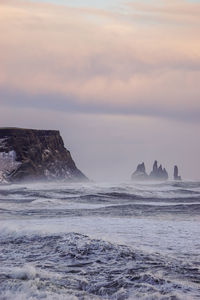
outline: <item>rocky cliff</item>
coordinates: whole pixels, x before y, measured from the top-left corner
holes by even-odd
[[[141,181],[146,180],[166,180],[168,179],[168,174],[165,168],[164,167],[163,169],[161,164],[158,168],[158,164],[156,160],[153,165],[153,169],[149,175],[146,172],[146,170],[144,162],[138,165],[136,171],[132,174],[131,179],[133,180],[137,180]]]
[[[180,175],[179,174],[178,168],[175,164],[174,169],[174,180],[182,181],[180,180],[182,180]]]
[[[136,171],[132,174],[131,179],[134,180],[138,180],[138,181],[142,180],[146,180],[148,179],[148,175],[147,175],[145,166],[144,162],[140,164],[137,167]]]
[[[87,180],[87,178],[76,166],[69,151],[64,146],[64,144],[59,132],[55,130],[39,130],[15,128],[0,128],[0,181],[17,182],[27,180],[63,180],[72,181]]]
[[[158,168],[158,164],[156,160],[153,165],[153,169],[150,174],[149,177],[152,180],[167,180],[168,178],[168,174],[165,168],[164,167],[163,169],[161,164]]]

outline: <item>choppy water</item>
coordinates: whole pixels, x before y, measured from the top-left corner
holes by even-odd
[[[129,184],[65,184],[61,183],[0,186],[0,300],[15,299],[19,300],[32,299],[113,299],[117,300],[130,299],[200,299],[200,183],[196,182]]]

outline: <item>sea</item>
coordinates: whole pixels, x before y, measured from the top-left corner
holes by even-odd
[[[72,300],[124,300],[143,299],[182,300],[200,299],[200,182],[186,181],[175,182],[170,181],[166,182],[131,183],[65,183],[61,182],[49,183],[35,183],[0,186],[0,300],[48,299],[53,300],[67,299]]]

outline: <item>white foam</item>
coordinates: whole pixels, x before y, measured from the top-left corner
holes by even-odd
[[[2,292],[1,299],[6,300],[36,300],[40,299],[57,300],[77,300],[79,299],[75,296],[70,294],[64,293],[66,294],[61,294],[54,292],[43,291],[32,285],[32,286],[26,283],[20,288],[22,289],[17,291],[13,290],[8,290],[3,293]],[[87,300],[92,300],[91,298]]]
[[[36,278],[37,272],[35,267],[31,265],[26,265],[22,268],[15,268],[13,269],[11,274],[10,275],[11,278],[16,279],[21,279],[26,280],[26,279],[28,280]]]
[[[178,220],[142,218],[144,217],[124,218],[116,217],[114,218],[93,216],[77,217],[72,217],[68,216],[67,218],[64,217],[26,220],[28,219],[14,220],[8,220],[0,221],[0,237],[4,238],[9,237],[15,237],[27,235],[37,235],[62,234],[71,232],[75,232],[88,235],[93,238],[99,238],[114,243],[125,244],[135,248],[136,247],[149,252],[158,252],[173,255],[188,255],[189,252],[191,256],[195,255],[198,256],[200,244],[199,235],[199,221]]]
[[[142,188],[146,194],[158,195],[159,191],[165,195],[165,189],[173,192],[176,188],[172,186],[162,188],[153,186],[147,187],[127,185],[113,186],[102,184],[98,185],[94,184],[89,185],[83,184],[43,184],[13,185],[0,188],[4,193],[2,204],[3,211],[1,215],[0,226],[0,239],[6,244],[12,242],[12,238],[30,238],[34,234],[40,237],[56,235],[64,237],[66,233],[73,232],[81,233],[87,235],[92,238],[102,239],[117,244],[124,244],[134,248],[134,251],[141,250],[150,253],[159,253],[168,257],[174,257],[180,261],[187,262],[199,259],[199,250],[200,246],[199,233],[199,216],[172,214],[143,216],[141,208],[141,215],[135,216],[130,215],[118,217],[110,215],[85,215],[74,217],[69,213],[62,217],[62,212],[65,213],[63,209],[79,209],[105,206],[109,203],[116,205],[124,203],[123,193],[133,195],[137,193],[142,195]],[[64,292],[53,285],[53,290],[48,290],[51,284],[58,275],[53,272],[43,270],[41,266],[36,263],[35,266],[31,264],[25,265],[20,268],[12,268],[3,273],[11,275],[9,281],[11,285],[3,295],[4,300],[47,299],[66,300],[89,299],[91,298],[80,297],[76,298],[72,293],[68,293],[67,286]],[[146,294],[147,288],[144,287],[144,291],[134,291],[128,300],[139,299],[151,300],[160,299],[160,293],[155,292],[152,297]],[[178,294],[172,290],[174,287],[167,283],[162,286],[163,295],[169,295],[173,291],[173,295],[177,295],[177,299],[193,299],[190,297],[183,297],[183,293]],[[112,199],[96,205],[92,197],[93,193],[101,198],[101,193],[107,194]],[[12,262],[24,263],[24,256],[19,262],[18,249],[14,243],[12,254]],[[124,299],[126,291],[122,289],[111,299]],[[152,196],[151,205],[166,205],[168,200],[161,201],[157,204]],[[122,193],[122,197],[116,202],[117,195],[112,198],[112,192]],[[56,207],[60,207],[61,214],[51,214]],[[63,198],[72,197],[76,194],[77,200]],[[147,204],[150,202],[142,200],[141,205]],[[45,285],[46,279],[48,282],[43,290],[41,284]],[[66,244],[63,242],[63,248],[66,252]],[[132,202],[129,199],[125,201],[125,204]],[[30,202],[22,201],[27,197]],[[181,199],[181,203],[189,205],[189,202],[185,203]],[[134,199],[134,204],[141,202]],[[81,241],[78,248],[82,249]],[[8,189],[13,193],[7,193]],[[94,296],[91,299],[99,299]],[[90,196],[87,201],[87,195],[92,195]],[[84,197],[79,199],[79,195]],[[13,285],[17,283],[17,288]],[[25,193],[28,189],[29,193]],[[16,202],[12,200],[16,198]],[[20,239],[16,244],[20,243]],[[15,195],[15,190],[18,191]],[[39,213],[40,208],[42,213]],[[57,259],[55,263],[57,266]]]

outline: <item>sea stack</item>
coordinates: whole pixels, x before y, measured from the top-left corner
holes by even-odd
[[[161,164],[158,168],[158,164],[156,160],[153,165],[153,169],[149,176],[146,172],[146,170],[144,162],[138,165],[136,171],[132,174],[131,179],[134,180],[142,180],[140,181],[147,180],[157,181],[160,180],[167,180],[168,178],[168,174],[165,168],[164,167],[163,169]]]
[[[136,171],[132,174],[131,179],[134,180],[138,180],[138,181],[142,180],[146,180],[148,179],[148,175],[147,175],[144,162],[140,164],[137,167]]]
[[[174,167],[174,180],[178,181],[176,180],[180,181],[181,179],[181,177],[178,173],[178,168],[176,164]]]
[[[87,177],[77,168],[73,160],[69,151],[65,147],[59,131],[53,130],[38,130],[32,129],[10,128],[0,128],[0,182],[18,182],[36,180],[41,180],[50,181],[54,180],[73,181],[88,181]]]
[[[165,168],[164,167],[163,169],[161,164],[158,168],[158,164],[156,160],[153,165],[153,169],[150,174],[149,177],[150,180],[167,180],[168,178],[168,174]]]

